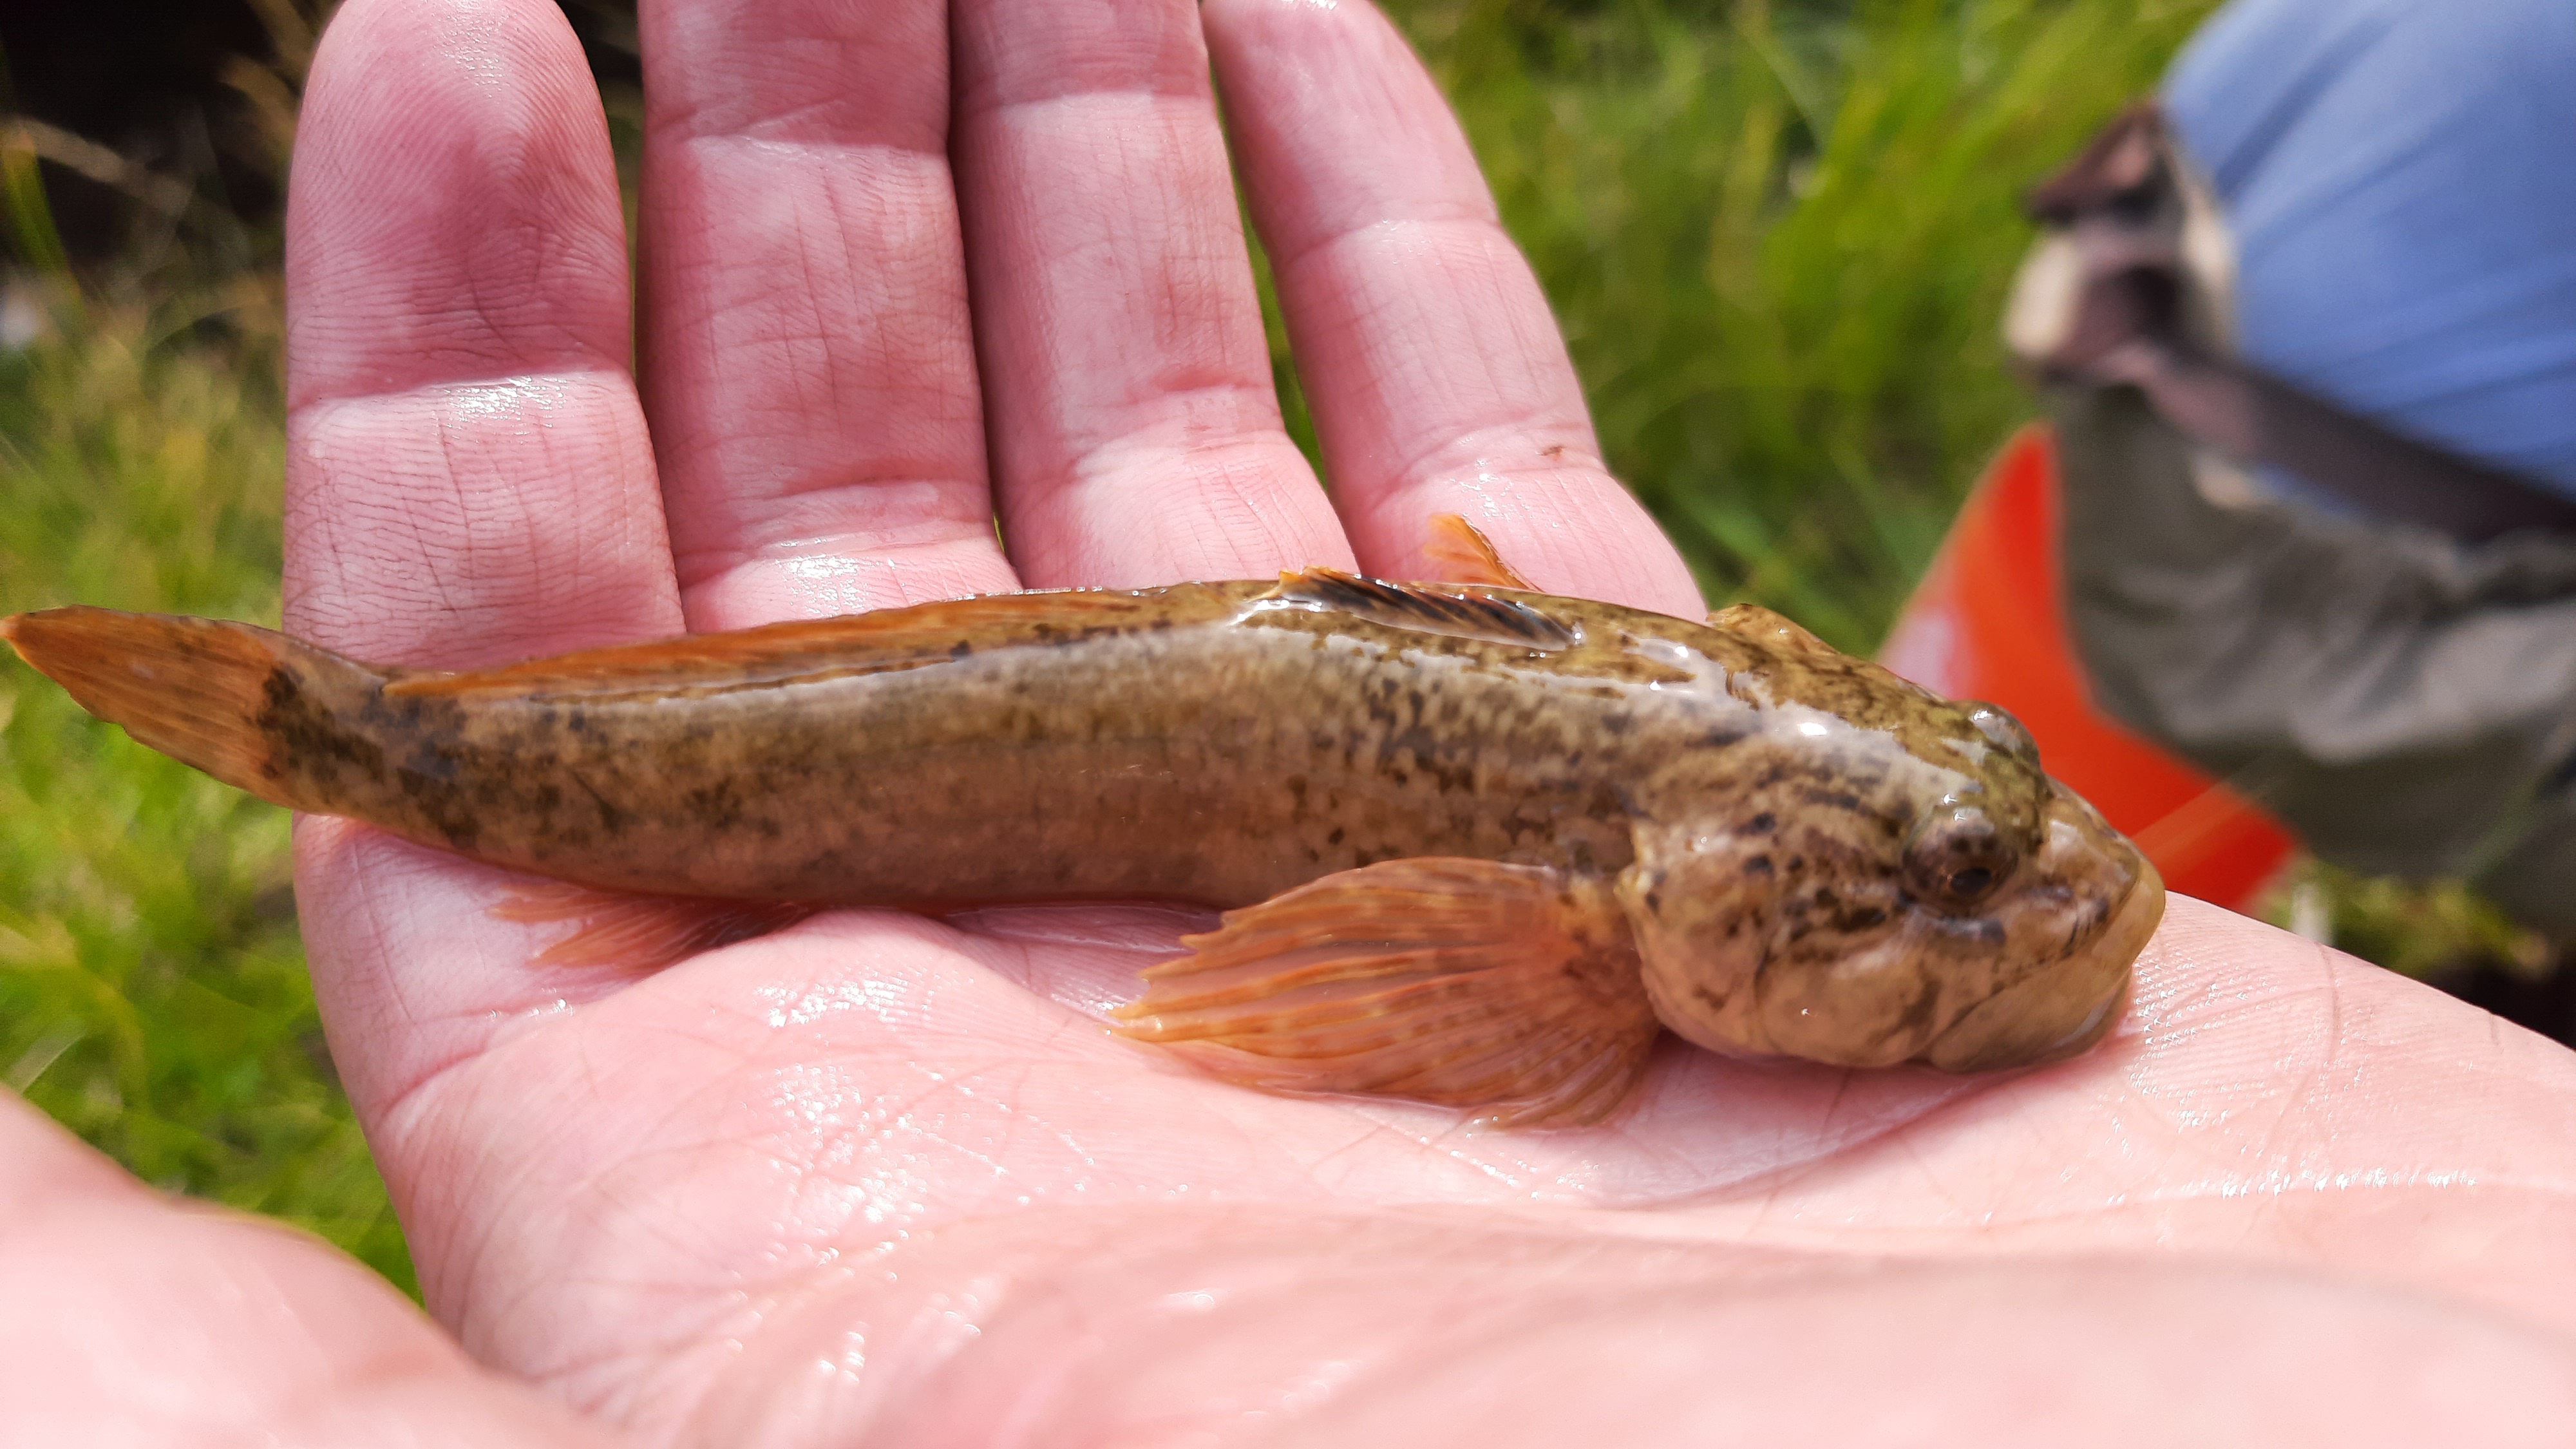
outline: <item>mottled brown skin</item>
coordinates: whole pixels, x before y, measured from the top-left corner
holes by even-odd
[[[1631,859],[1628,804],[1612,781],[1684,723],[1643,689],[1665,671],[1598,641],[1556,652],[1388,627],[1271,599],[1278,585],[1231,582],[1110,595],[1013,596],[1006,610],[929,605],[926,632],[880,629],[812,664],[662,663],[642,685],[595,674],[616,649],[482,675],[377,684],[345,665],[282,670],[262,726],[277,739],[278,794],[492,862],[621,890],[904,906],[995,899],[1154,897],[1243,905],[1336,870],[1401,856],[1467,854],[1615,873]],[[1585,715],[1555,708],[1554,686],[1580,678],[1600,695]]]
[[[1405,857],[1468,857],[1553,868],[1613,888],[1644,962],[1645,987],[1664,1023],[1705,1047],[1869,1065],[1916,1059],[1962,1069],[2071,1054],[2106,1028],[2162,898],[2151,869],[2088,808],[2044,776],[2026,734],[2000,710],[1940,700],[1762,610],[1731,610],[1702,625],[1604,604],[1492,588],[1380,584],[1321,571],[1266,581],[1006,596],[581,654],[457,676],[378,670],[269,635],[279,659],[259,686],[256,757],[248,770],[193,760],[278,803],[353,817],[493,863],[619,891],[906,906],[1006,899],[1155,897],[1242,906],[1338,871]]]

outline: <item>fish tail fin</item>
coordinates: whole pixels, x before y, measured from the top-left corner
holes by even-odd
[[[90,714],[123,727],[136,741],[275,804],[294,805],[260,722],[271,679],[293,654],[320,654],[274,631],[238,623],[74,606],[0,617],[0,633],[27,663],[59,684]]]

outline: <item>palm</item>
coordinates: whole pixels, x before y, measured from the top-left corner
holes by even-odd
[[[994,909],[946,921],[843,912],[640,979],[533,966],[545,933],[488,917],[504,876],[334,821],[300,832],[302,910],[335,1050],[401,1205],[432,1308],[477,1356],[654,1441],[978,1443],[1280,1438],[1560,1442],[1900,1432],[1910,1420],[2062,1438],[2165,1382],[2233,1371],[2308,1428],[2459,1424],[2451,1393],[2567,1393],[2555,1352],[2496,1307],[2565,1323],[2576,1058],[2410,986],[2184,901],[2143,966],[2136,1018],[2100,1053],[2030,1076],[1969,1080],[1736,1064],[1675,1050],[1633,1115],[1597,1132],[1481,1134],[1429,1109],[1269,1098],[1214,1084],[1101,1030],[1096,1016],[1187,923],[1152,909]],[[1696,607],[1686,571],[1599,465],[1556,333],[1429,84],[1373,14],[1294,0],[1218,0],[1204,16],[1336,476],[1335,509],[1280,430],[1190,6],[1108,11],[1016,0],[887,7],[860,20],[819,4],[650,2],[642,393],[630,382],[618,205],[587,82],[551,8],[532,0],[351,0],[316,65],[293,201],[290,628],[370,659],[443,665],[1007,587],[1238,577],[1319,561],[1405,575],[1430,513],[1466,511],[1542,586],[1680,612]],[[2356,1284],[2398,1285],[2468,1306],[2433,1311]]]
[[[1632,1347],[1684,1329],[1740,1333],[1746,1289],[1829,1284],[1860,1254],[1893,1254],[2001,1276],[2013,1316],[2054,1306],[2071,1272],[2086,1328],[2110,1335],[2136,1314],[2253,1316],[2267,1334],[2341,1329],[2343,1284],[2287,1279],[2247,1306],[2233,1284],[2171,1286],[2113,1262],[2062,1264],[2019,1284],[2027,1259],[2201,1248],[2563,1315],[2566,1152],[2532,1160],[2532,1143],[2564,1141],[2575,1071],[2557,1049],[2388,978],[2185,903],[2146,966],[2138,1021],[2094,1057],[2024,1078],[1982,1081],[1733,1064],[1676,1051],[1639,1111],[1613,1128],[1572,1134],[1475,1133],[1435,1110],[1269,1099],[1200,1080],[1096,1029],[1094,1013],[1176,927],[1144,911],[994,911],[950,926],[850,915],[720,953],[519,1025],[379,1118],[433,1301],[476,1351],[630,1423],[733,1434],[754,1422],[790,1443],[817,1431],[816,1408],[909,1424],[928,1377],[940,1432],[973,1443],[1018,1414],[1087,1415],[1130,1429],[1156,1379],[1188,1385],[1181,1411],[1223,1424],[1237,1404],[1292,1399],[1318,1359],[1440,1364],[1462,1313],[1480,1341],[1506,1323],[1543,1331],[1575,1300],[1603,1314],[1576,1349],[1612,1384]],[[1962,1332],[1955,1283],[1901,1309],[1899,1342]],[[1746,1382],[1695,1408],[1743,1414]],[[1866,1297],[1842,1306],[1864,1323],[1888,1311]]]

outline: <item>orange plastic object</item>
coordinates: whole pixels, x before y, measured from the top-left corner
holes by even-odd
[[[2049,772],[2089,800],[2153,860],[2171,889],[2233,908],[2249,908],[2297,845],[2285,828],[2241,795],[2116,722],[2093,703],[2065,621],[2058,521],[2060,489],[2053,435],[2035,423],[2015,433],[1974,490],[1880,652],[1881,661],[1897,673],[1952,697],[1990,700],[2018,716],[2038,740]]]

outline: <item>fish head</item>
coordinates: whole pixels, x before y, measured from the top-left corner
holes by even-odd
[[[1618,880],[1657,1014],[1676,1033],[1711,1050],[1858,1066],[1919,1062],[1954,1072],[2029,1065],[2077,1055],[2108,1033],[2126,1000],[2133,961],[2163,914],[2163,884],[2151,863],[2086,802],[2042,772],[2027,730],[1997,707],[1940,700],[1913,691],[1895,708],[1830,715],[1813,709],[1779,712],[1787,726],[1727,747],[1731,758],[1677,762],[1636,836],[1637,860]]]

